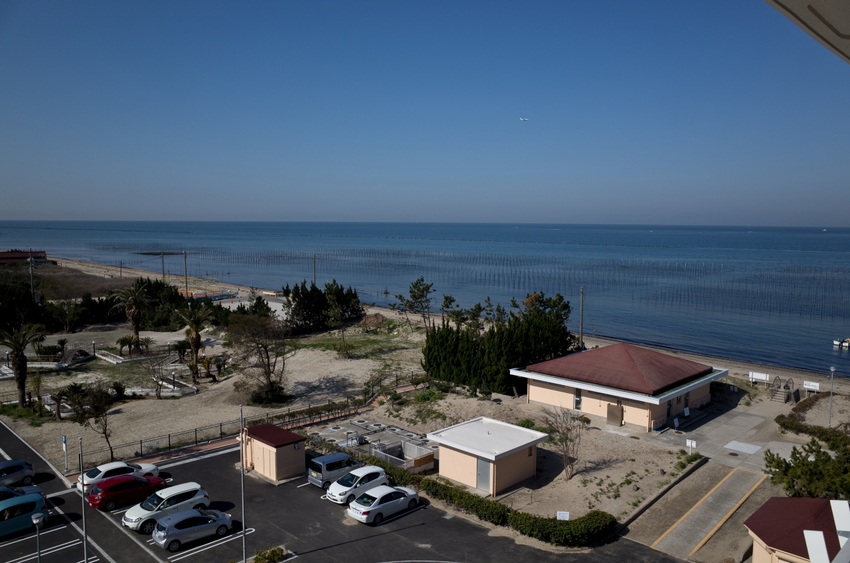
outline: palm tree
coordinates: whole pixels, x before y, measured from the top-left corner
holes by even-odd
[[[199,363],[198,355],[202,346],[201,336],[201,332],[213,318],[212,311],[208,308],[203,306],[198,308],[191,308],[185,312],[180,312],[179,316],[186,326],[185,333],[191,349],[192,357],[191,363],[197,366]],[[197,367],[193,373],[193,380],[196,376]]]
[[[110,293],[110,297],[115,301],[112,310],[121,309],[125,311],[126,317],[131,326],[135,340],[133,347],[135,351],[141,353],[139,335],[140,326],[143,314],[150,306],[151,302],[146,290],[147,283],[140,280],[133,285],[127,288],[114,290]]]
[[[43,325],[25,324],[16,329],[0,332],[0,344],[10,348],[9,358],[18,390],[18,404],[22,409],[26,403],[27,358],[25,354],[26,348],[32,344],[43,341],[45,334]]]

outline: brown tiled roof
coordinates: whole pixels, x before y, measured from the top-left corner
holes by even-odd
[[[799,556],[805,559],[809,558],[803,530],[823,531],[830,560],[834,559],[840,550],[840,546],[829,499],[821,498],[805,498],[773,497],[766,502],[743,523],[769,547]]]
[[[659,352],[624,343],[620,343],[569,355],[527,366],[525,370],[541,374],[558,377],[650,395],[655,395],[668,389],[676,387],[696,378],[712,372],[712,367],[685,359],[673,357]]]
[[[263,443],[273,447],[279,447],[306,440],[306,438],[290,431],[283,429],[272,424],[267,423],[247,428],[246,433],[251,437]]]

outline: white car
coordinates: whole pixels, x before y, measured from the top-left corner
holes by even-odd
[[[196,481],[184,484],[172,486],[156,492],[143,502],[130,508],[124,515],[122,519],[122,525],[128,528],[139,531],[144,534],[152,534],[158,521],[162,518],[176,512],[191,509],[207,509],[210,503],[209,495]]]
[[[349,505],[347,512],[349,516],[363,523],[378,525],[387,517],[402,511],[415,509],[419,502],[418,494],[410,488],[402,487],[378,486],[361,495]]]
[[[140,464],[134,464],[123,462],[113,462],[98,466],[79,476],[77,487],[87,494],[91,486],[110,478],[123,475],[131,475],[139,477],[154,476],[158,476],[160,470],[156,465],[144,463]]]
[[[330,485],[326,494],[326,498],[337,504],[348,504],[364,492],[375,487],[382,485],[388,485],[388,479],[384,470],[377,466],[365,466],[356,469],[345,475]]]

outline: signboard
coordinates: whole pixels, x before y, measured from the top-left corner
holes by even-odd
[[[693,448],[697,447],[696,446],[695,440],[687,439],[686,442],[686,447]]]
[[[769,382],[770,378],[769,374],[762,373],[750,371],[749,374],[750,382],[756,382],[758,381]]]
[[[815,391],[819,391],[819,383],[815,382],[804,381],[803,386],[806,389]]]
[[[67,452],[67,444],[66,435],[62,435],[62,446],[63,452]]]
[[[567,511],[557,511],[556,516],[557,516],[557,520],[569,520],[569,515],[571,514]]]

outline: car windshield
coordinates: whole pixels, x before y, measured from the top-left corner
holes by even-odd
[[[160,522],[157,522],[156,527],[155,529],[160,532],[165,532],[166,528],[167,527]]]
[[[213,512],[208,510],[200,509],[197,511],[202,515],[209,518],[215,518],[218,516]]]
[[[93,479],[101,474],[101,472],[99,468],[94,468],[84,475],[90,479]]]
[[[163,499],[157,494],[154,494],[149,497],[141,504],[141,508],[150,511],[154,511],[162,503]]]
[[[136,464],[129,464],[128,462],[127,466],[132,468],[135,470],[140,470],[141,468],[142,467]]]
[[[337,483],[345,487],[350,487],[354,485],[357,481],[358,477],[351,473],[349,473],[338,480]]]
[[[367,507],[371,506],[375,503],[377,499],[367,493],[365,493],[358,497],[355,502],[360,505]]]
[[[20,488],[12,486],[8,486],[7,489],[17,494],[21,495],[24,493],[23,492]]]
[[[311,460],[308,465],[309,469],[315,472],[319,473],[323,472],[320,464],[316,462]]]
[[[97,495],[102,493],[103,491],[99,487],[95,486],[91,489],[91,494],[93,495]]]

